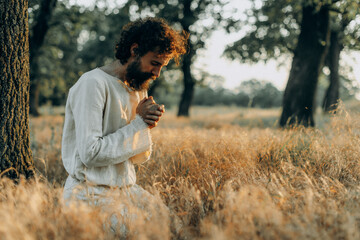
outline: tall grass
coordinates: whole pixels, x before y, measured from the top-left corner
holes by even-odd
[[[275,127],[279,110],[253,110],[230,108],[198,109],[190,119],[177,119],[172,111],[167,112],[159,126],[153,129],[154,150],[151,161],[137,167],[138,184],[157,197],[152,205],[163,202],[182,223],[181,231],[172,231],[170,221],[163,210],[153,207],[151,221],[147,221],[147,213],[131,204],[130,208],[138,217],[126,226],[131,230],[127,238],[136,239],[293,239],[360,239],[360,163],[359,113],[352,111],[346,112],[343,105],[335,117],[322,117],[320,128],[313,129],[297,128],[282,130]],[[33,182],[22,182],[16,186],[4,179],[0,184],[0,239],[112,239],[124,237],[106,227],[109,216],[98,208],[80,203],[66,207],[62,200],[62,186],[67,175],[62,166],[60,146],[63,116],[45,116],[31,120],[32,145],[38,176]],[[123,202],[122,197],[117,197],[118,206]]]

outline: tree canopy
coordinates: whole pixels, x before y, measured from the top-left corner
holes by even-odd
[[[316,5],[315,10],[317,10],[323,5],[329,5],[329,9],[331,16],[331,28],[337,29],[343,31],[343,43],[345,48],[349,50],[360,50],[360,46],[359,42],[360,36],[360,29],[358,25],[360,21],[360,17],[358,14],[360,11],[360,3],[356,0],[343,1],[319,0],[308,1],[300,0],[291,1],[287,0],[271,0],[263,1],[263,4],[259,7],[256,0],[250,0],[252,3],[252,8],[246,12],[246,20],[241,22],[235,21],[229,21],[228,29],[232,28],[236,31],[250,27],[245,36],[229,45],[224,52],[227,57],[244,62],[251,62],[266,61],[270,59],[281,60],[284,56],[288,56],[293,54],[298,42],[298,37],[300,33],[300,27],[302,16],[302,10],[303,6],[314,3]],[[344,25],[344,29],[340,28]]]

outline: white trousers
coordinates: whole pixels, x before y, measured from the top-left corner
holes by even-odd
[[[110,227],[112,232],[119,238],[125,238],[134,235],[140,235],[145,232],[162,232],[164,240],[170,236],[170,214],[169,210],[159,197],[154,196],[138,185],[134,185],[121,188],[112,188],[104,186],[95,186],[87,185],[69,177],[65,185],[63,196],[68,206],[73,201],[87,202],[91,206],[99,206],[108,217],[104,227]],[[172,220],[176,222],[176,226],[171,223],[173,231],[178,231],[181,227],[180,221],[176,216],[172,216]]]

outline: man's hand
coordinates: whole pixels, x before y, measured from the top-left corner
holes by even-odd
[[[157,126],[157,122],[158,122],[165,111],[165,109],[164,105],[162,105],[156,104],[151,95],[149,98],[145,98],[139,102],[138,107],[137,105],[136,113],[140,115],[143,119],[145,123],[147,123],[150,129]]]

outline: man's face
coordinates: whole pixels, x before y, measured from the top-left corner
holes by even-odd
[[[170,59],[169,57],[159,55],[155,52],[150,51],[142,57],[137,56],[130,62],[126,70],[126,80],[130,86],[136,90],[147,90],[152,80],[154,80],[161,75],[160,74],[162,67],[167,65]]]

